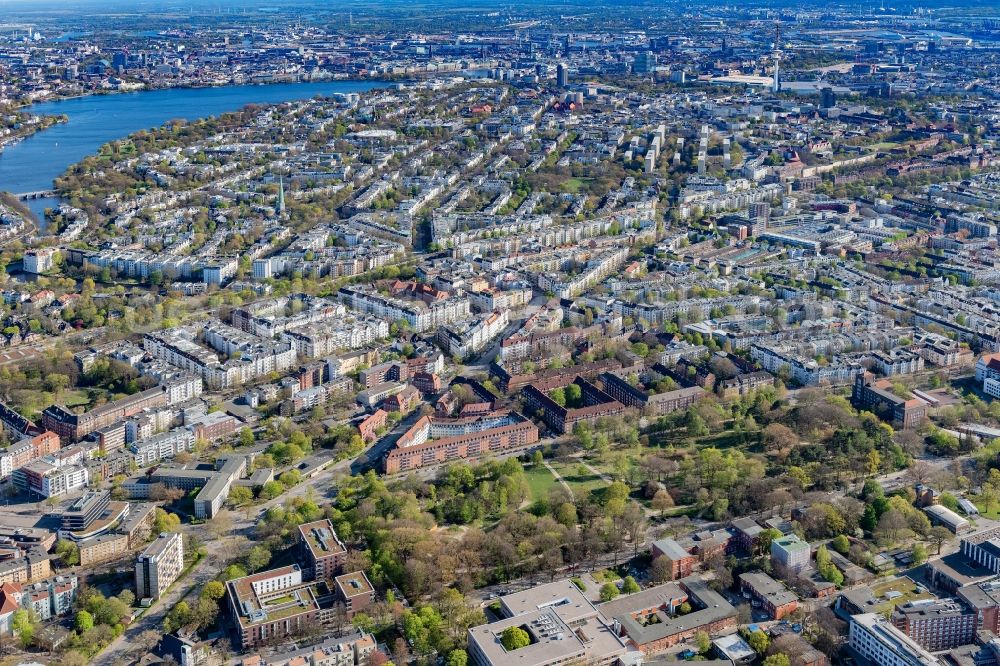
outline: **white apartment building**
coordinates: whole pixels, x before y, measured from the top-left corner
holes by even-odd
[[[163,533],[139,555],[135,567],[136,596],[140,599],[158,599],[167,588],[178,578],[184,567],[183,536],[179,533]]]
[[[877,666],[939,666],[939,660],[893,625],[881,615],[876,613],[866,613],[852,616],[849,633],[849,646],[861,656]]]

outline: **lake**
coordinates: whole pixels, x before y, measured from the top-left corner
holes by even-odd
[[[52,189],[54,178],[61,175],[69,166],[94,153],[104,144],[142,129],[157,127],[170,120],[208,117],[235,110],[252,103],[267,104],[341,93],[362,92],[388,85],[382,82],[352,81],[229,86],[209,88],[179,88],[118,94],[89,96],[37,104],[27,108],[33,113],[45,115],[65,114],[69,122],[54,126],[5,149],[0,155],[0,191],[19,193]],[[26,202],[41,219],[45,208],[59,204],[56,199],[39,199]]]

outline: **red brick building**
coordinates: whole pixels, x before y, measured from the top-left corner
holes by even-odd
[[[374,442],[378,437],[377,432],[387,424],[387,412],[379,408],[378,410],[364,419],[358,426],[359,433],[365,442]]]
[[[532,422],[513,412],[495,412],[490,414],[468,418],[422,417],[405,433],[399,438],[394,449],[386,456],[385,469],[387,475],[460,459],[476,459],[489,453],[494,455],[528,446],[538,441],[538,429]]]
[[[651,546],[652,560],[663,557],[671,564],[671,580],[677,580],[691,575],[698,561],[698,557],[684,549],[677,541],[668,538],[655,541]]]
[[[754,604],[767,612],[771,619],[780,620],[794,612],[798,607],[798,597],[781,583],[761,572],[753,572],[740,574],[740,590],[752,600]]]

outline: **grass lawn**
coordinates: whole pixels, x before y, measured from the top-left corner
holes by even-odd
[[[86,405],[90,403],[90,400],[87,391],[83,390],[68,390],[63,392],[62,396],[64,405],[71,408],[77,406]]]
[[[552,462],[552,466],[563,478],[570,486],[575,494],[585,496],[598,490],[603,488],[607,485],[599,476],[588,471],[578,470],[579,463],[573,462],[569,463],[557,462]]]
[[[589,186],[589,180],[571,177],[562,183],[560,187],[561,191],[568,193],[575,194],[579,193],[581,189]]]
[[[872,591],[878,602],[875,611],[880,613],[890,611],[896,606],[915,600],[928,599],[934,596],[929,592],[916,592],[917,583],[911,579],[903,577],[889,579],[883,582],[872,584]],[[883,596],[890,592],[898,592],[902,595],[889,601]]]
[[[525,475],[531,491],[532,498],[536,500],[546,498],[550,489],[557,485],[557,481],[550,471],[544,465],[534,465],[525,470]]]
[[[740,434],[731,430],[727,430],[717,434],[707,436],[698,440],[697,445],[704,448],[712,447],[720,449],[724,449],[736,447],[750,447],[755,445],[758,441],[760,436],[758,432],[751,432]]]
[[[989,511],[985,510],[987,509],[986,504],[977,497],[975,498],[970,498],[979,511],[982,517],[993,520],[1000,520],[1000,505],[993,505]]]

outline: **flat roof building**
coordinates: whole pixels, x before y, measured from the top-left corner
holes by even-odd
[[[767,612],[772,619],[779,620],[794,612],[798,607],[798,598],[796,594],[789,590],[781,583],[776,581],[766,574],[757,572],[740,574],[740,587],[744,594],[752,600],[752,605],[760,607]]]
[[[158,599],[169,586],[178,578],[184,566],[183,536],[179,533],[168,533],[164,532],[139,555],[135,568],[136,595],[138,599]]]
[[[610,666],[629,651],[625,640],[618,636],[607,618],[570,579],[563,579],[499,598],[503,620],[469,629],[469,654],[477,666],[506,666],[510,665],[547,666],[575,662]],[[533,641],[529,646],[508,652],[500,642],[501,633],[510,626],[516,626],[526,630]]]
[[[346,548],[337,535],[329,518],[298,526],[299,538],[303,558],[313,578],[320,579],[331,578],[340,571],[347,553]]]
[[[852,616],[850,624],[848,644],[853,651],[876,666],[940,666],[939,660],[895,627],[881,615],[876,613],[867,613]]]
[[[775,539],[771,543],[771,557],[774,562],[796,573],[800,572],[810,565],[811,557],[811,549],[808,543],[793,534],[789,534]]]
[[[737,611],[724,597],[713,590],[699,576],[690,576],[674,583],[667,583],[602,604],[598,608],[612,620],[615,631],[633,647],[648,655],[660,652],[694,636],[699,631],[714,634],[729,633],[737,628]],[[678,608],[685,602],[690,603],[693,609],[690,613],[683,615],[678,614]]]

